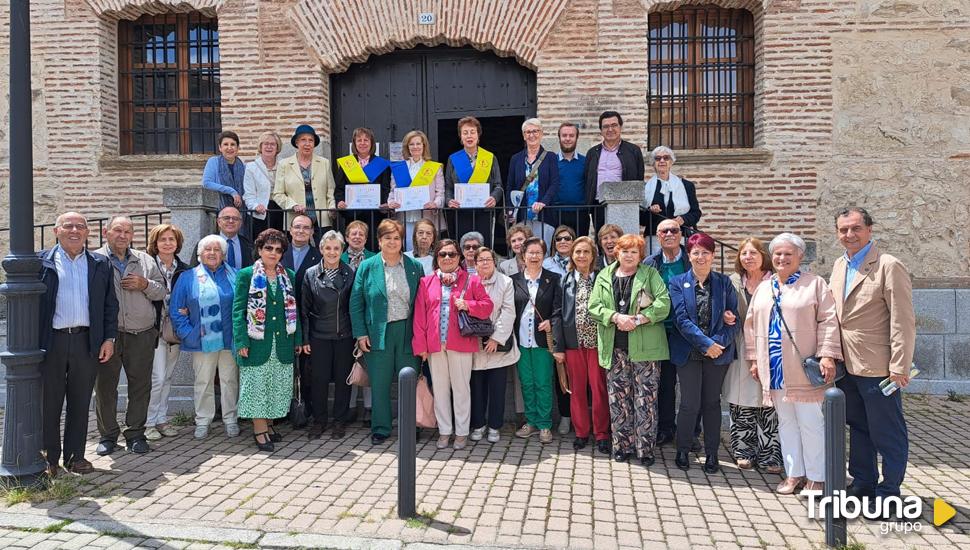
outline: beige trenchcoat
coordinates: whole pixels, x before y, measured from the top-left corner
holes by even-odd
[[[747,407],[763,407],[761,384],[752,377],[749,370],[750,364],[745,355],[745,335],[744,326],[748,311],[748,303],[740,274],[732,274],[730,278],[738,298],[738,319],[739,329],[736,334],[735,343],[735,348],[738,352],[736,358],[729,367],[722,388],[722,398],[730,404]],[[764,280],[770,279],[770,273],[766,273]]]
[[[489,353],[482,351],[474,353],[472,370],[485,370],[513,365],[520,359],[520,352],[514,335],[512,334],[515,316],[514,291],[511,279],[497,270],[489,280],[480,280],[493,303],[492,312],[490,318],[495,328],[492,338],[500,342],[504,342],[511,336],[513,340],[511,350],[504,353],[497,352]]]

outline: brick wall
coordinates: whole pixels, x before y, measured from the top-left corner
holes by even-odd
[[[595,138],[596,116],[607,107],[621,111],[625,118],[624,136],[644,146],[646,139],[646,36],[648,11],[697,2],[657,2],[650,0],[514,0],[419,0],[409,3],[374,0],[195,0],[191,2],[36,0],[32,3],[35,109],[36,219],[46,221],[67,207],[95,214],[160,209],[160,186],[198,185],[203,157],[175,158],[118,157],[116,20],[162,9],[201,9],[219,16],[221,48],[223,124],[241,133],[243,157],[253,157],[255,136],[268,129],[279,131],[286,142],[294,125],[309,121],[329,141],[329,76],[372,55],[423,44],[469,45],[511,56],[537,72],[538,115],[553,127],[563,120],[579,121],[586,146]],[[705,214],[701,226],[727,242],[790,230],[817,241],[821,272],[837,255],[830,215],[843,203],[863,204],[873,210],[882,247],[902,257],[918,277],[967,277],[970,257],[965,220],[970,216],[970,48],[970,5],[952,0],[899,1],[895,0],[724,0],[721,5],[751,10],[757,27],[755,154],[740,158],[682,151],[675,171],[696,182]],[[7,29],[1,29],[2,80],[6,82]],[[435,12],[436,25],[417,25],[418,12]],[[6,224],[6,193],[1,194],[0,224]],[[0,166],[0,186],[6,183],[6,162]]]

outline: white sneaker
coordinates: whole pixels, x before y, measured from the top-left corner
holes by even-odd
[[[152,441],[156,441],[162,439],[162,435],[157,429],[153,426],[146,428],[144,434],[147,440]]]
[[[500,434],[499,430],[490,428],[489,427],[487,435],[487,441],[491,443],[496,443],[500,441]]]
[[[227,437],[233,438],[240,435],[240,429],[237,423],[225,424],[225,429]]]
[[[558,429],[558,434],[565,436],[570,432],[571,426],[570,417],[562,417]]]
[[[195,427],[194,437],[197,439],[204,439],[208,436],[209,428],[207,425],[199,425]]]
[[[485,426],[478,428],[474,429],[469,436],[469,439],[473,441],[479,441],[483,438],[485,431]]]

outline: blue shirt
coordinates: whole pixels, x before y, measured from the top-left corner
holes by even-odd
[[[439,326],[440,342],[445,343],[447,339],[448,327],[450,319],[450,304],[451,286],[442,284],[441,287],[441,300],[439,314],[440,321]]]
[[[89,327],[88,266],[86,253],[83,251],[74,259],[58,245],[54,257],[54,264],[58,279],[58,287],[53,317],[52,328],[59,329],[78,327]]]
[[[847,261],[846,278],[844,288],[844,298],[848,296],[851,284],[855,277],[865,257],[872,246],[874,241],[871,241],[856,253],[853,257],[849,258],[847,251],[844,255]]]
[[[302,247],[293,246],[292,248],[293,262],[294,260],[293,267],[294,271],[298,271],[310,249],[310,245],[309,244]]]
[[[558,165],[560,184],[558,196],[556,199],[556,204],[568,205],[582,205],[585,201],[585,181],[584,177],[585,163],[585,156],[575,152],[572,160],[565,160],[560,152],[558,158]]]

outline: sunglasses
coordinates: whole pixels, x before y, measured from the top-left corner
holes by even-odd
[[[665,155],[659,155],[654,157],[655,161],[669,161],[673,159],[669,155]]]
[[[462,248],[467,251],[476,250],[477,250],[482,247],[480,246],[482,245],[474,244],[467,244]]]
[[[669,234],[671,235],[680,233],[682,231],[678,228],[669,228],[667,229],[658,230],[660,234],[665,235]]]
[[[278,246],[265,245],[261,249],[267,252],[272,252],[280,254],[282,254],[284,251],[282,247]]]
[[[568,235],[563,235],[555,238],[555,242],[562,242],[573,241],[573,237],[572,237]]]
[[[448,251],[442,251],[437,254],[438,258],[456,258],[459,256],[458,252]]]

